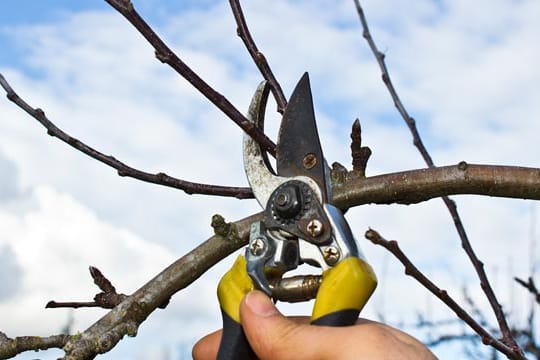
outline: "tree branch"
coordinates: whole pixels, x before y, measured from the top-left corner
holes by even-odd
[[[47,337],[31,336],[24,336],[13,338],[9,338],[2,332],[0,332],[0,359],[5,359],[13,357],[25,351],[34,351],[45,350],[55,348],[62,348],[73,337],[69,335],[55,335]]]
[[[462,247],[469,258],[479,278],[481,287],[485,294],[496,317],[505,341],[513,346],[519,347],[512,335],[502,308],[492,288],[488,278],[484,270],[484,266],[477,256],[470,242],[457,209],[456,203],[445,195],[442,199],[449,211],[461,241]],[[385,62],[385,55],[379,51],[371,35],[364,12],[360,4],[359,0],[354,0],[357,12],[363,28],[363,36],[368,43],[379,65],[382,75],[382,79],[390,94],[396,108],[406,123],[412,135],[414,144],[418,149],[427,165],[431,168],[435,167],[434,163],[422,141],[416,126],[415,120],[410,116],[400,99],[391,80],[389,72]]]
[[[243,187],[231,187],[196,183],[187,181],[172,177],[162,172],[156,174],[152,174],[133,168],[118,160],[112,156],[106,155],[64,132],[49,120],[42,109],[32,107],[16,93],[1,73],[0,76],[0,84],[7,94],[7,98],[23,110],[42,124],[46,129],[48,135],[56,137],[74,148],[99,161],[117,170],[119,176],[133,178],[147,182],[166,186],[182,190],[188,194],[200,194],[235,197],[241,199],[253,197],[251,189]]]
[[[173,52],[145,21],[135,10],[130,0],[104,0],[126,18],[139,32],[155,50],[155,54],[158,60],[167,64],[191,84],[209,100],[248,134],[261,145],[261,147],[274,156],[276,153],[276,145],[261,131],[257,128],[221,94],[211,87]]]
[[[511,359],[517,359],[526,360],[519,347],[511,345],[499,340],[494,337],[471,317],[446,291],[439,288],[421,272],[414,265],[400,249],[398,243],[394,240],[390,241],[386,240],[375,231],[371,229],[366,232],[365,237],[372,242],[385,248],[390,252],[402,263],[405,268],[405,274],[410,276],[415,279],[434,295],[442,301],[461,319],[474,331],[482,338],[482,342],[495,348],[506,355]]]
[[[279,82],[276,79],[263,53],[259,51],[249,31],[239,0],[230,0],[230,5],[238,27],[237,30],[237,34],[242,40],[259,70],[263,76],[268,82],[273,95],[277,104],[277,111],[283,114],[287,103]]]
[[[411,204],[418,203],[445,195],[472,194],[511,198],[540,200],[540,169],[534,168],[468,164],[461,161],[458,165],[406,171],[363,178],[354,177],[348,178],[341,184],[336,184],[333,190],[333,200],[338,207],[344,210],[352,207],[370,203],[383,204]]]

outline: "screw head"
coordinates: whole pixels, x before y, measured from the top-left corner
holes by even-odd
[[[258,237],[251,241],[250,246],[249,244],[249,249],[252,255],[257,256],[259,256],[263,254],[266,249],[266,241],[262,238]]]
[[[340,257],[340,253],[338,249],[337,248],[333,246],[328,246],[330,247],[325,248],[323,252],[323,255],[325,260],[329,265],[333,265],[337,263]]]
[[[308,223],[306,227],[307,232],[313,237],[317,237],[321,235],[323,231],[323,225],[321,221],[317,219],[313,219],[308,222]]]
[[[311,153],[307,153],[303,159],[303,165],[306,170],[309,170],[316,166],[317,162],[317,158],[315,154]]]

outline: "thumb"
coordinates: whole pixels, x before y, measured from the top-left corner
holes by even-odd
[[[240,316],[242,325],[247,338],[252,348],[260,359],[291,359],[291,354],[296,359],[331,358],[325,350],[324,344],[328,342],[328,334],[324,334],[323,328],[296,322],[282,315],[274,305],[270,298],[260,291],[252,291],[245,296],[240,307]]]

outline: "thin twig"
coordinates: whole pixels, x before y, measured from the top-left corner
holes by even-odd
[[[283,113],[287,104],[287,101],[284,95],[281,87],[279,83],[276,79],[263,53],[259,51],[251,35],[244,16],[239,0],[230,0],[230,5],[237,24],[237,34],[242,40],[262,75],[268,82],[277,104],[277,111]]]
[[[479,259],[473,249],[466,232],[458,212],[455,202],[445,195],[442,198],[451,215],[453,221],[460,238],[462,247],[469,258],[479,278],[481,287],[485,294],[496,317],[503,336],[503,340],[512,347],[519,347],[512,335],[504,313],[500,304],[492,288],[488,278],[484,270],[484,264]],[[390,75],[385,62],[385,56],[377,47],[369,30],[368,24],[363,10],[360,4],[359,0],[354,0],[355,6],[361,22],[363,30],[363,36],[366,40],[378,63],[382,74],[382,79],[385,84],[398,111],[406,123],[413,137],[413,142],[419,151],[427,165],[431,168],[435,166],[433,161],[422,141],[416,126],[415,121],[408,113],[400,99],[391,80]]]
[[[50,301],[46,304],[45,308],[71,308],[94,307],[98,307],[108,309],[112,309],[128,297],[128,295],[118,293],[112,284],[102,273],[98,268],[91,266],[90,265],[89,270],[95,284],[103,291],[97,294],[92,302],[64,302]],[[167,304],[165,304],[160,308],[164,308]]]
[[[540,305],[540,293],[535,284],[534,280],[530,277],[529,277],[527,282],[523,280],[516,277],[514,277],[514,280],[521,285],[527,289],[534,297],[536,302]]]
[[[107,304],[101,304],[95,301],[81,302],[60,302],[52,300],[45,305],[45,309],[64,308],[70,308],[75,309],[82,308],[95,307],[107,309],[111,309],[122,301],[120,301],[115,304],[111,305]]]
[[[127,0],[104,0],[126,18],[139,32],[155,50],[155,54],[158,60],[167,64],[191,84],[209,100],[248,134],[261,145],[261,147],[274,156],[276,152],[276,145],[261,131],[257,128],[237,109],[232,105],[226,97],[216,91],[208,84],[186,64],[175,54],[135,10],[131,1]]]
[[[442,301],[461,319],[474,331],[481,337],[483,343],[491,346],[495,348],[506,355],[511,359],[519,359],[526,360],[519,347],[510,346],[504,342],[497,339],[489,333],[478,323],[449,295],[446,290],[443,290],[438,287],[421,272],[408,258],[400,249],[396,240],[387,241],[374,230],[369,229],[364,236],[375,244],[382,246],[392,253],[403,265],[405,269],[405,273],[415,279],[434,295]]]
[[[27,113],[38,121],[46,128],[48,135],[56,137],[74,148],[99,161],[117,170],[119,176],[134,178],[143,181],[175,188],[182,190],[188,194],[198,194],[234,197],[241,199],[252,198],[253,196],[251,189],[243,187],[232,187],[206,184],[196,183],[172,177],[162,172],[155,174],[148,173],[131,167],[109,155],[106,155],[64,132],[49,120],[42,109],[32,107],[16,93],[4,77],[0,73],[0,84],[6,92],[7,98]]]

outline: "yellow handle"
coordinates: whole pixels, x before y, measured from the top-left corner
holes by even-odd
[[[239,323],[240,323],[239,307],[242,300],[247,293],[254,289],[254,283],[247,273],[246,266],[246,260],[244,256],[240,255],[235,262],[232,267],[222,278],[218,286],[218,299],[222,309],[230,318]]]
[[[350,257],[341,261],[334,267],[323,272],[323,279],[317,295],[311,319],[312,323],[323,325],[332,325],[336,326],[345,325],[349,325],[354,323],[360,311],[364,306],[375,289],[377,284],[376,276],[371,267],[368,263],[361,259],[356,257]],[[328,320],[333,317],[334,320],[324,321],[325,316]],[[339,323],[344,321],[348,323]],[[346,320],[342,320],[345,316]]]
[[[246,260],[243,256],[239,256],[229,271],[222,278],[218,286],[218,297],[221,308],[223,320],[223,330],[222,337],[217,356],[217,360],[232,360],[236,359],[251,360],[257,359],[256,355],[253,351],[246,337],[240,322],[239,307],[244,296],[254,288],[253,282],[247,273],[246,264]]]

